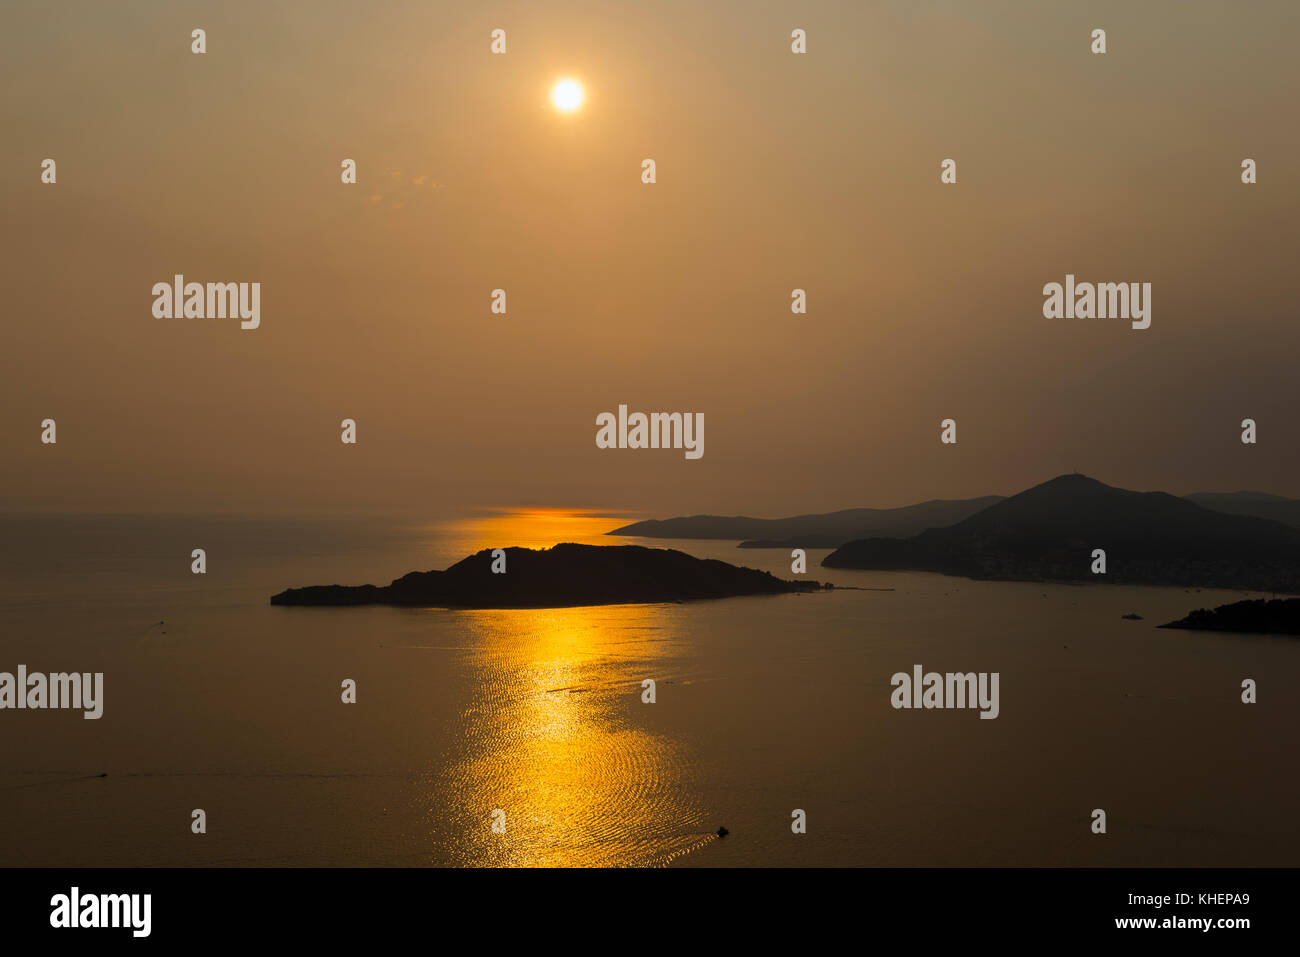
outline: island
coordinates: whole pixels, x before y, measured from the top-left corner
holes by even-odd
[[[813,581],[787,581],[766,572],[716,560],[696,558],[680,551],[628,545],[598,546],[566,543],[539,550],[516,547],[485,549],[442,570],[409,573],[385,585],[330,585],[290,588],[271,597],[271,605],[320,606],[389,605],[489,609],[560,607],[594,605],[659,603],[744,596],[813,592],[832,586]]]
[[[1214,609],[1198,609],[1188,614],[1185,618],[1159,626],[1161,628],[1210,631],[1288,635],[1300,635],[1300,598],[1285,599],[1264,599],[1246,600],[1222,605]]]

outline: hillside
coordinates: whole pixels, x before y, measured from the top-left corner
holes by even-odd
[[[965,500],[934,500],[892,509],[859,508],[773,519],[700,515],[638,522],[610,531],[608,535],[682,539],[716,539],[742,541],[742,547],[833,547],[856,538],[884,535],[905,537],[935,526],[949,525],[1001,500],[999,495]]]
[[[872,537],[849,542],[822,560],[825,567],[932,571],[975,578],[1082,581],[1234,588],[1300,592],[1300,530],[1269,519],[1210,510],[1186,499],[1159,492],[1135,492],[1112,487],[1080,474],[1063,475],[997,503],[949,527],[931,529],[907,538]],[[1107,574],[1091,575],[1092,549],[1107,551]]]

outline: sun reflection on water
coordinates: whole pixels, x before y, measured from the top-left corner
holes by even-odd
[[[450,758],[432,782],[425,804],[439,854],[456,864],[487,866],[596,866],[661,864],[712,839],[702,809],[692,795],[690,758],[668,734],[653,729],[651,706],[641,702],[641,678],[670,674],[672,641],[651,609],[644,606],[605,606],[598,608],[456,612],[466,635],[472,690]],[[506,833],[494,834],[490,826],[494,809],[506,813]]]

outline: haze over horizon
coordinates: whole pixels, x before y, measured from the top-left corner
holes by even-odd
[[[1074,8],[1025,2],[752,3],[396,3],[377,11],[331,0],[302,11],[250,3],[6,4],[0,14],[0,158],[6,346],[0,353],[0,509],[235,514],[369,513],[444,514],[489,506],[588,508],[654,517],[702,513],[777,516],[1015,493],[1072,470],[1122,488],[1186,493],[1249,490],[1300,498],[1300,442],[1296,442],[1294,253],[1300,234],[1300,129],[1276,119],[1295,110],[1296,3],[1100,2]],[[154,318],[149,289],[179,273],[195,281],[262,283],[261,325]],[[596,449],[596,416],[625,404],[637,410],[704,413],[706,454]],[[1152,283],[1152,324],[1043,318],[1041,288],[1065,278]],[[579,77],[587,94],[581,109],[559,115],[547,95],[558,76]],[[808,315],[790,315],[790,289],[808,290]],[[40,421],[58,419],[58,445],[40,444]],[[808,54],[790,55],[791,28],[807,30]],[[358,421],[358,445],[339,443],[342,418]],[[1091,28],[1107,29],[1108,53],[1089,53]],[[489,54],[492,29],[508,31],[509,53]],[[939,422],[957,419],[958,444],[941,445]],[[1259,422],[1258,445],[1239,442],[1244,417]],[[1240,183],[1242,158],[1259,162],[1259,183]],[[357,160],[358,185],[338,181],[343,158]],[[39,182],[43,158],[58,160],[57,185]],[[958,183],[940,185],[939,163],[956,159]],[[489,295],[507,289],[508,314],[491,315]],[[193,28],[207,30],[208,53],[189,53]],[[642,158],[657,160],[657,184],[640,183]]]

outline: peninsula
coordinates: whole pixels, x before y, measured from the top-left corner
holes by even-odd
[[[908,537],[931,527],[950,525],[1002,500],[1002,496],[985,496],[967,500],[934,500],[897,508],[853,508],[830,513],[810,514],[771,519],[736,516],[697,515],[658,520],[644,520],[612,530],[607,535],[654,538],[742,540],[739,548],[833,548],[855,539],[876,536]]]

